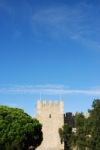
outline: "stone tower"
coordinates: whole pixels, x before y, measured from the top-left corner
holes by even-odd
[[[45,101],[38,101],[37,104],[37,118],[42,124],[43,137],[43,141],[41,145],[36,149],[39,150],[64,150],[64,144],[61,144],[61,143],[58,130],[64,125],[64,106],[63,101],[60,101],[59,104],[56,100],[55,102],[49,101],[48,103]]]

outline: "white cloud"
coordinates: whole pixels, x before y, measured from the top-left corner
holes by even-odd
[[[0,91],[0,93],[5,94],[38,94],[42,93],[40,94],[51,95],[66,95],[70,94],[72,95],[76,94],[95,96],[99,96],[100,94],[100,88],[96,88],[82,89],[75,89],[67,88],[63,85],[51,85],[47,84],[49,85],[38,85],[34,86],[30,85],[26,86],[18,86],[3,88],[1,86]]]

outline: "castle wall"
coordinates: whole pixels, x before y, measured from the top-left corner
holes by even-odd
[[[63,150],[64,148],[64,144],[61,144],[58,130],[64,125],[64,111],[63,113],[64,109],[63,103],[61,100],[59,103],[57,102],[52,103],[52,101],[49,101],[49,103],[46,103],[46,101],[40,102],[39,100],[37,103],[37,118],[43,126],[42,128],[43,134],[43,141],[41,145],[36,149],[39,150]]]

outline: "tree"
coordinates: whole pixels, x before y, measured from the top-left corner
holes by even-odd
[[[12,108],[5,106],[0,106],[0,149],[5,150],[28,150],[29,147],[32,146],[35,148],[39,146],[41,143],[43,138],[42,135],[42,126],[37,119],[33,119],[21,109],[16,108]]]
[[[90,117],[89,115],[89,118],[90,132],[89,135],[90,133],[89,144],[90,144],[89,147],[90,150],[95,150],[93,149],[97,150],[100,150],[100,99],[96,99],[93,101],[92,108],[93,109],[89,110]]]
[[[87,146],[86,135],[87,135],[86,128],[86,119],[83,113],[76,113],[75,118],[75,123],[76,133],[74,134],[74,138],[76,142],[75,145],[76,146],[78,150],[85,150]]]
[[[75,122],[76,134],[75,132],[76,143],[75,143],[78,149],[79,150],[87,150],[85,149],[92,150],[100,150],[100,101],[99,99],[95,99],[92,104],[92,108],[89,110],[88,109],[89,117],[87,118],[82,114],[84,113],[76,113],[75,118]]]
[[[64,141],[66,149],[69,150],[74,147],[75,148],[77,149],[75,150],[100,150],[100,99],[95,99],[92,104],[92,107],[89,111],[88,109],[89,116],[87,117],[82,113],[76,113],[74,117],[75,126],[74,127],[75,131],[73,133],[73,128],[71,132],[70,126],[66,125],[62,126],[64,127],[59,129],[59,134],[62,142],[63,141]]]
[[[66,123],[62,128],[59,129],[59,136],[60,134],[61,143],[64,142],[64,146],[65,148],[63,149],[67,150],[70,150],[71,148],[71,144],[72,138],[71,140],[72,136],[72,127],[67,125]]]

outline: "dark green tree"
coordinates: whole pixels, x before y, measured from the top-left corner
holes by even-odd
[[[89,115],[89,126],[87,126],[91,129],[90,130],[89,136],[90,134],[89,143],[89,149],[92,150],[100,150],[100,99],[96,99],[93,101],[92,108],[93,109],[89,110],[90,117]]]
[[[78,150],[100,150],[100,99],[95,99],[92,104],[92,108],[88,111],[89,115],[87,118],[83,113],[76,113],[74,117],[75,127],[74,125],[74,130],[69,127],[68,125],[64,125],[62,129],[61,127],[59,130],[59,134],[61,139],[62,140],[60,141],[65,143],[65,149],[69,150],[74,147],[75,148]]]
[[[61,143],[64,142],[64,149],[67,150],[71,150],[72,134],[72,127],[67,125],[66,123],[62,128],[59,129],[59,133],[61,141]]]
[[[5,106],[0,106],[0,150],[28,150],[30,146],[34,147],[34,149],[40,145],[42,141],[43,137],[42,136],[42,126],[39,122],[38,120],[32,118],[21,109],[16,108],[12,108]]]
[[[76,133],[74,133],[75,145],[76,146],[78,150],[85,150],[87,146],[87,138],[86,137],[87,135],[86,128],[87,130],[86,125],[86,119],[84,115],[82,114],[84,113],[76,113],[75,118],[75,123]]]

